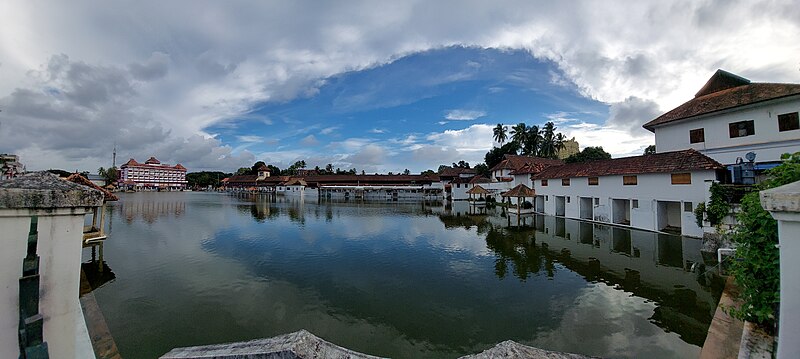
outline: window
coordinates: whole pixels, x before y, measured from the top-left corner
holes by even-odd
[[[565,199],[566,197],[566,203],[570,203],[570,196],[566,196]]]
[[[639,208],[639,205],[638,200],[634,199],[633,201],[632,199],[632,208],[637,209],[635,208]]]
[[[778,123],[780,132],[788,131],[800,129],[800,117],[798,116],[798,112],[793,112],[795,113],[790,113],[778,115]]]
[[[541,179],[541,185],[544,186],[548,186],[548,181],[547,179],[543,179],[542,181]]]
[[[549,201],[549,195],[546,195],[545,197],[545,201]]]
[[[588,185],[598,185],[599,181],[598,177],[588,177]]]
[[[623,185],[636,185],[638,184],[636,175],[627,175],[623,176]]]
[[[693,203],[691,202],[684,202],[684,212],[693,212]]]
[[[570,180],[569,178],[566,178],[562,179],[562,186],[570,186]]]
[[[704,130],[705,129],[702,128],[698,129],[694,129],[689,131],[690,143],[697,143],[704,142]]]
[[[671,174],[671,182],[673,185],[680,184],[691,184],[691,174],[689,173],[675,173]]]
[[[729,125],[729,133],[731,138],[743,137],[753,135],[755,134],[754,127],[754,120],[749,120],[747,121],[743,121],[731,123]]]
[[[599,198],[594,198],[594,204],[595,206],[599,206]]]

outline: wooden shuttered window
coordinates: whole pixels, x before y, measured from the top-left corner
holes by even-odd
[[[636,185],[638,184],[638,180],[636,175],[624,175],[623,178],[623,185]]]
[[[548,181],[547,179],[543,179],[542,181],[541,179],[541,186],[548,186]]]
[[[671,182],[673,185],[678,184],[691,184],[691,173],[674,173],[672,174],[671,175]]]
[[[705,129],[701,128],[700,129],[696,129],[692,130],[689,131],[690,139],[690,143],[698,143],[705,142],[704,135],[704,130]]]
[[[562,179],[562,186],[570,186],[570,180],[569,178],[566,178]]]
[[[778,115],[778,123],[780,132],[788,131],[800,129],[800,117],[798,116],[798,112],[793,112],[795,113],[790,113]]]
[[[599,183],[599,178],[597,177],[588,177],[588,185],[598,185]]]
[[[734,138],[748,136],[755,134],[754,125],[754,120],[749,120],[747,121],[743,121],[731,123],[729,125],[729,132],[730,138]]]

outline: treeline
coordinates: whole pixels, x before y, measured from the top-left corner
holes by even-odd
[[[222,179],[226,178],[232,175],[231,173],[227,173],[219,171],[202,171],[200,172],[194,172],[186,174],[186,178],[189,187],[206,187],[210,186],[215,187],[219,187]]]

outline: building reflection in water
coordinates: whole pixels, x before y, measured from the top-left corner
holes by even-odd
[[[112,282],[116,277],[114,273],[106,262],[103,257],[103,242],[90,246],[91,255],[88,261],[81,263],[81,269],[83,276],[80,288],[80,295],[82,296],[99,288],[108,283]]]
[[[475,227],[479,233],[485,234],[486,246],[495,253],[494,270],[499,279],[512,275],[522,281],[541,275],[552,278],[558,270],[568,270],[582,276],[590,282],[600,282],[652,301],[656,307],[650,321],[666,330],[678,333],[684,341],[702,346],[724,282],[711,271],[705,271],[705,263],[700,251],[700,240],[555,217],[537,215],[528,217],[526,226],[516,226],[516,217],[511,223],[499,210],[493,215],[470,215],[468,208],[463,208],[456,202],[449,210],[445,209],[439,216],[445,227]]]
[[[169,201],[158,201],[137,199],[137,198],[126,197],[124,200],[117,203],[110,210],[112,211],[117,210],[121,212],[125,219],[126,223],[131,224],[139,217],[147,223],[151,224],[157,221],[161,217],[171,216],[177,218],[183,216],[186,210],[185,202],[181,200]]]

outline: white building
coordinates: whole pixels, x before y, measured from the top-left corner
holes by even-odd
[[[688,236],[702,237],[703,229],[696,224],[694,210],[698,203],[708,202],[708,187],[717,177],[717,171],[724,168],[721,164],[693,149],[647,155],[581,163],[574,163],[550,167],[533,176],[536,194],[535,209],[545,214],[627,226],[648,230],[673,232]]]
[[[656,149],[659,153],[692,148],[725,165],[735,164],[738,158],[745,158],[746,152],[756,153],[756,169],[770,168],[779,162],[781,154],[800,151],[800,120],[797,115],[800,110],[800,84],[752,83],[746,79],[719,69],[691,100],[645,124],[645,128],[655,133]]]
[[[25,171],[25,166],[19,162],[19,159],[17,155],[9,154],[0,154],[0,180],[7,180],[15,177],[24,173]]]
[[[121,186],[140,189],[160,189],[181,190],[186,188],[188,183],[186,176],[187,169],[180,164],[173,166],[163,164],[154,157],[150,157],[145,163],[139,163],[132,158],[120,167],[120,176],[117,183]]]

